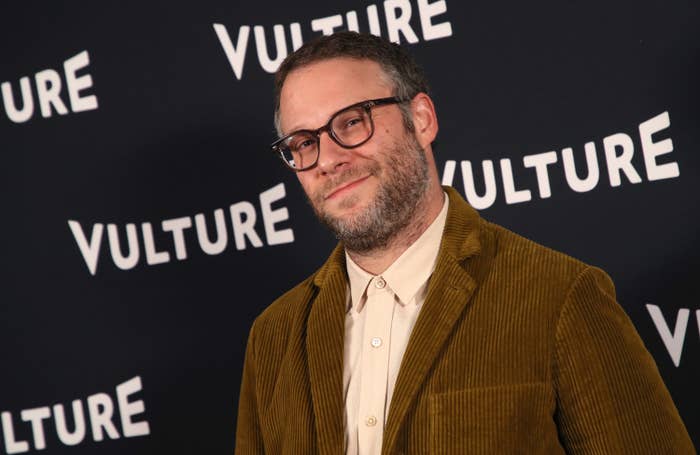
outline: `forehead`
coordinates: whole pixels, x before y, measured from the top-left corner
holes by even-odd
[[[392,91],[390,83],[387,76],[378,63],[364,59],[334,58],[310,64],[296,69],[288,74],[280,93],[280,122],[284,133],[305,128],[316,128],[325,123],[334,112],[348,105],[368,99],[390,96]]]

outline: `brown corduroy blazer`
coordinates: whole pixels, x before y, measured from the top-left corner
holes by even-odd
[[[628,317],[616,302],[613,284],[605,273],[483,220],[452,188],[445,188],[451,201],[435,271],[430,279],[427,296],[404,353],[384,431],[383,454],[541,454],[579,453],[594,454],[694,454],[694,447],[654,363]],[[249,338],[242,381],[236,439],[236,454],[344,454],[343,344],[347,281],[343,248],[340,244],[317,272],[271,304],[254,322]]]

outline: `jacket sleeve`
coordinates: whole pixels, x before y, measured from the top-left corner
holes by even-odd
[[[255,367],[255,344],[254,339],[255,327],[254,323],[249,336],[245,356],[239,401],[235,447],[235,455],[242,455],[265,454],[259,416],[256,390]]]
[[[609,277],[599,269],[587,268],[577,278],[570,289],[558,320],[555,339],[554,382],[557,393],[557,406],[556,417],[561,439],[568,453],[581,454],[640,453],[669,454],[695,454],[693,445],[669,393],[663,382],[653,359],[644,346],[631,321],[616,301],[614,287]]]

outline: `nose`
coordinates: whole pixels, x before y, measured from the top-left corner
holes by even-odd
[[[350,156],[349,150],[344,148],[339,145],[332,139],[327,131],[320,133],[319,140],[319,155],[317,165],[318,170],[324,174],[334,173],[340,170],[340,168],[348,164]]]

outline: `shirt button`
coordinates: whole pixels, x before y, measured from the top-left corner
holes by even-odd
[[[366,425],[371,427],[376,425],[377,421],[376,417],[372,416],[368,416],[365,421]]]
[[[382,344],[382,339],[378,337],[373,337],[371,340],[371,346],[375,348],[377,348],[381,346]]]
[[[385,280],[380,277],[375,281],[375,287],[379,289],[383,289],[386,285],[386,284]]]

